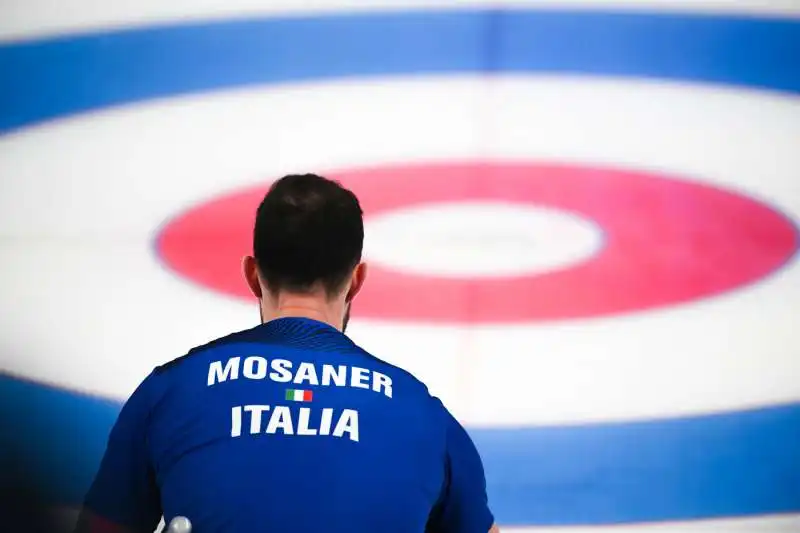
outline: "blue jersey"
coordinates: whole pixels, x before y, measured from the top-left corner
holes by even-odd
[[[85,508],[102,519],[137,531],[152,532],[162,517],[187,516],[193,524],[193,533],[258,532],[305,533],[487,533],[494,521],[488,506],[482,462],[466,431],[414,376],[365,352],[334,327],[310,319],[282,318],[214,341],[154,370],[126,402],[110,435],[107,450],[86,499]]]

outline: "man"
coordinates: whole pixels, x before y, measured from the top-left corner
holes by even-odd
[[[368,268],[361,261],[364,231],[361,207],[353,194],[336,183],[313,174],[286,176],[273,185],[257,210],[253,241],[254,254],[243,259],[243,276],[260,305],[261,325],[214,341],[154,370],[138,387],[123,408],[109,438],[107,450],[88,494],[78,528],[82,531],[151,533],[163,515],[167,523],[175,516],[188,517],[195,533],[261,532],[304,533],[485,533],[497,530],[488,506],[482,461],[466,432],[424,385],[408,373],[368,354],[344,335],[352,303],[364,284]]]

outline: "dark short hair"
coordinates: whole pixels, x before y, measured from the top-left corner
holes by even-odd
[[[281,291],[306,292],[321,285],[330,297],[342,289],[353,269],[361,260],[364,239],[363,212],[356,196],[337,182],[315,174],[292,174],[284,177],[273,184],[258,207],[253,237],[253,251],[259,271],[273,294]]]

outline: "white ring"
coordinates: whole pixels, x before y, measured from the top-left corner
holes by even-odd
[[[0,365],[30,378],[123,398],[151,368],[217,336],[255,324],[256,306],[222,298],[177,279],[160,266],[152,250],[153,233],[166,218],[213,195],[293,171],[321,171],[407,162],[472,158],[612,165],[669,172],[755,195],[798,219],[800,206],[795,174],[800,165],[800,100],[790,96],[678,84],[579,78],[509,77],[494,79],[434,77],[242,90],[132,105],[30,128],[0,139],[0,170],[13,193],[0,196],[0,226],[12,237],[2,249],[2,327],[11,332]],[[798,345],[796,310],[800,297],[800,269],[796,261],[758,284],[706,301],[626,317],[548,325],[453,328],[358,321],[356,304],[352,335],[378,356],[407,367],[430,384],[465,422],[472,424],[575,423],[597,420],[623,420],[725,410],[800,399],[800,362],[789,347]],[[501,386],[510,393],[499,412],[491,392]],[[81,354],[80,361],[58,354]]]

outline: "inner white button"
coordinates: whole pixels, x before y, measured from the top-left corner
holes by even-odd
[[[369,218],[366,222],[365,260],[394,270],[421,275],[448,277],[506,277],[560,270],[587,260],[599,251],[603,243],[603,234],[599,227],[591,221],[569,212],[531,205],[494,202],[459,202],[416,206]]]

